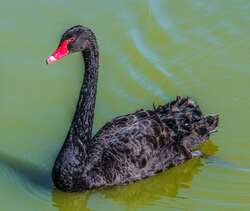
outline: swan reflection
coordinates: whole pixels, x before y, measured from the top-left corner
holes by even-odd
[[[89,200],[92,194],[99,193],[100,195],[96,194],[96,196],[104,198],[101,200],[107,202],[111,201],[124,206],[128,208],[139,208],[149,206],[156,201],[161,199],[165,197],[175,197],[178,195],[178,191],[182,188],[191,188],[192,184],[192,180],[194,176],[200,172],[203,165],[203,159],[197,158],[188,161],[183,164],[156,175],[147,179],[125,186],[118,186],[110,188],[102,189],[98,191],[94,191],[82,193],[65,193],[58,190],[54,189],[52,195],[54,206],[58,208],[59,211],[70,211],[68,210],[80,211],[91,210]],[[213,155],[217,151],[217,147],[210,141],[202,146],[202,151],[207,155]]]

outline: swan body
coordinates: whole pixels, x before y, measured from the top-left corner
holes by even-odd
[[[186,160],[203,155],[195,149],[201,144],[204,143],[215,130],[219,120],[218,115],[210,115],[204,116],[196,103],[190,97],[178,97],[170,103],[148,110],[141,109],[133,113],[115,118],[104,125],[97,133],[94,137],[91,137],[95,104],[98,73],[99,59],[98,47],[94,33],[88,28],[81,26],[75,26],[65,32],[56,51],[47,59],[47,63],[51,63],[72,52],[82,51],[85,65],[85,70],[83,82],[76,110],[68,134],[55,162],[52,173],[52,178],[56,187],[64,191],[84,191],[100,187],[125,184],[151,176],[166,169],[184,162]]]

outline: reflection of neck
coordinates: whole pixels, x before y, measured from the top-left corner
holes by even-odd
[[[95,38],[93,34],[93,37],[89,38],[88,44],[84,51],[82,51],[85,66],[85,70],[84,77],[76,109],[67,138],[65,138],[72,141],[77,140],[82,144],[80,145],[84,145],[91,140],[92,134],[92,130],[94,114],[95,104],[97,85],[98,76],[99,58],[97,43]]]

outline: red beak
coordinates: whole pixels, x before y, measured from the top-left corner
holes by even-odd
[[[49,64],[50,64],[56,61],[61,59],[63,57],[68,55],[69,54],[68,45],[70,41],[69,40],[65,40],[61,42],[58,47],[52,54],[52,55],[47,58],[46,63]]]

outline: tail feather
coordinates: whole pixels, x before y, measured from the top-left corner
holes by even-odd
[[[171,130],[172,135],[173,139],[177,142],[186,143],[183,145],[187,146],[191,150],[195,148],[209,138],[209,135],[214,132],[215,132],[218,125],[219,117],[218,115],[203,115],[198,105],[189,97],[177,97],[176,99],[168,104],[161,106],[155,109],[157,113],[162,114],[163,118],[162,119]]]

